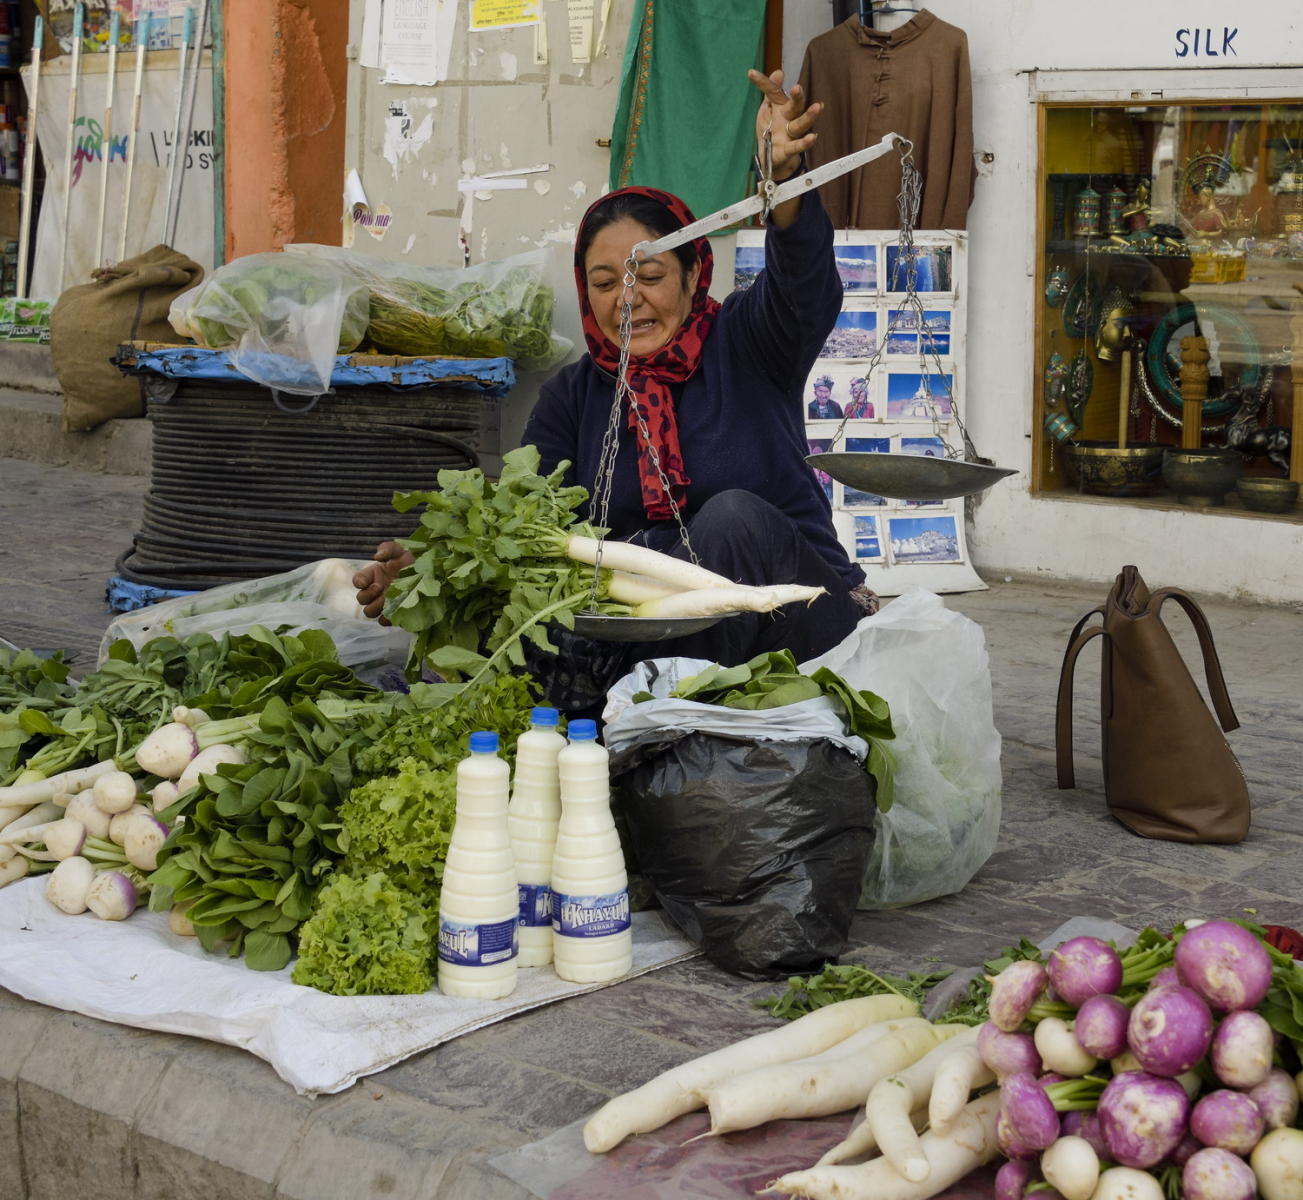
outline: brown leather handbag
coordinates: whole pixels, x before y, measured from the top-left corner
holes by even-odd
[[[1233,843],[1242,840],[1250,824],[1250,800],[1243,772],[1223,734],[1240,725],[1231,706],[1207,619],[1193,598],[1175,587],[1149,591],[1135,566],[1124,566],[1102,607],[1086,613],[1071,632],[1062,667],[1057,704],[1056,737],[1058,787],[1074,788],[1072,732],[1073,667],[1080,650],[1095,637],[1103,637],[1101,704],[1102,752],[1106,799],[1110,813],[1131,831],[1146,837],[1193,843]],[[1168,598],[1180,604],[1192,622],[1202,651],[1208,688],[1216,714],[1215,720],[1159,614]],[[1086,631],[1085,625],[1097,613],[1103,623]]]

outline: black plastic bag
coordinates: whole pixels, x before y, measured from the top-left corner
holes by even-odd
[[[844,951],[874,836],[874,781],[850,752],[826,740],[752,742],[692,731],[665,745],[643,745],[612,760],[619,805],[640,870],[651,883],[664,910],[716,966],[749,978],[771,978],[814,971]]]

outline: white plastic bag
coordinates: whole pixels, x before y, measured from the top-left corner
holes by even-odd
[[[273,390],[312,396],[328,393],[337,354],[354,350],[366,336],[369,307],[367,288],[335,261],[278,253],[246,255],[227,264],[174,301],[168,317],[177,333],[210,348],[228,350],[232,364],[243,374]]]
[[[1001,812],[1001,739],[993,720],[989,663],[982,628],[961,614],[947,610],[938,595],[914,589],[885,605],[877,615],[866,618],[840,645],[800,667],[806,673],[826,665],[856,688],[871,690],[888,701],[897,738],[886,746],[895,763],[895,801],[891,810],[877,815],[877,833],[859,905],[864,910],[912,905],[961,890],[996,849]]]
[[[334,639],[340,662],[381,687],[401,677],[411,646],[411,634],[364,617],[356,601],[350,578],[367,563],[336,558],[319,560],[280,574],[220,586],[193,594],[172,599],[117,617],[104,632],[97,660],[102,666],[112,642],[125,637],[137,648],[153,638],[168,636],[180,638],[197,633],[242,633],[257,625],[273,629],[288,627],[294,632],[307,628],[322,629]]]

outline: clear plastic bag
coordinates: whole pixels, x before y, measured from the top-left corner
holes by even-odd
[[[877,834],[859,902],[860,909],[881,909],[916,904],[961,890],[992,854],[998,838],[1001,810],[1001,739],[993,720],[989,662],[981,626],[951,610],[933,593],[913,589],[884,606],[878,614],[864,619],[841,644],[801,667],[806,673],[826,665],[856,688],[873,690],[889,702],[896,739],[887,746],[895,765],[894,805],[877,816]]]
[[[337,263],[369,291],[368,341],[382,352],[411,357],[507,357],[526,370],[548,370],[565,359],[574,343],[552,332],[554,293],[547,279],[548,249],[540,249],[466,268],[432,268],[406,262],[396,262],[338,247],[313,244],[289,244],[284,249],[295,256]]]
[[[218,269],[201,284],[175,299],[168,317],[177,333],[210,348],[228,350],[235,369],[273,390],[303,395],[319,395],[328,392],[337,354],[355,350],[366,336],[368,313],[367,287],[335,261],[281,253],[262,253],[239,258]]]
[[[320,560],[283,573],[226,585],[175,598],[117,617],[106,629],[99,648],[98,663],[102,665],[113,642],[124,637],[137,647],[154,638],[166,636],[183,637],[198,633],[243,633],[257,624],[272,629],[287,627],[296,632],[305,628],[323,629],[334,640],[340,662],[368,681],[396,690],[399,686],[410,650],[411,634],[366,618],[357,604],[350,578],[367,563],[336,558]]]

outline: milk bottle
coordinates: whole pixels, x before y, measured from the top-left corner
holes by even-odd
[[[458,764],[456,776],[456,818],[446,860],[440,899],[438,946],[438,987],[447,995],[485,999],[507,997],[515,989],[517,969],[517,890],[507,820],[509,765],[498,756],[498,735],[490,731],[470,734],[470,755]]]
[[[531,711],[531,727],[517,741],[515,777],[507,815],[519,894],[519,966],[539,966],[552,962],[553,942],[550,887],[553,855],[561,810],[557,758],[566,741],[557,731],[558,713],[555,708],[537,707]]]
[[[596,740],[596,724],[590,720],[573,720],[569,727],[569,744],[558,754],[561,812],[552,871],[552,919],[554,966],[557,976],[572,982],[603,982],[625,975],[632,965],[632,940],[628,886],[622,851],[610,810],[608,753]]]

